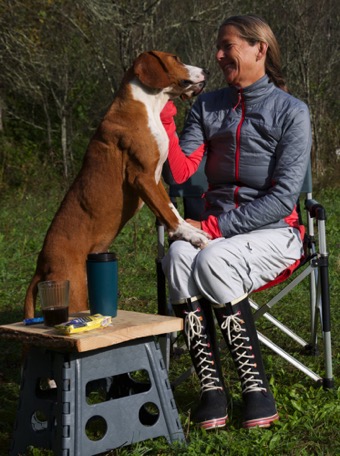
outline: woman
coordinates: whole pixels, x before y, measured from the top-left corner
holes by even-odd
[[[185,241],[173,242],[162,264],[169,283],[170,297],[175,315],[185,319],[185,337],[201,386],[201,400],[192,418],[203,428],[210,429],[225,426],[227,419],[227,402],[214,337],[213,310],[239,374],[245,407],[243,427],[250,428],[255,426],[268,427],[278,418],[275,402],[267,381],[248,296],[253,291],[271,282],[300,259],[303,249],[295,207],[306,172],[311,146],[311,132],[308,108],[305,104],[288,94],[281,71],[279,47],[270,27],[259,17],[249,15],[231,17],[220,25],[217,40],[217,60],[229,87],[201,95],[195,103],[190,113],[179,142],[173,117],[177,110],[170,101],[162,112],[162,121],[169,137],[169,167],[176,183],[185,182],[197,169],[205,153],[207,157],[205,169],[209,185],[205,198],[205,209],[200,221],[188,220],[191,224],[205,230],[213,240],[201,251]]]

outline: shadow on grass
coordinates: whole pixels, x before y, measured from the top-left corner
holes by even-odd
[[[10,446],[17,408],[18,402],[20,383],[20,376],[22,360],[22,344],[12,339],[2,338],[0,340],[0,455],[8,454]],[[0,324],[13,323],[22,319],[22,309],[5,308],[0,313]]]
[[[0,342],[0,382],[20,382],[20,371],[22,360],[22,343],[16,341],[12,339],[1,337]],[[6,308],[0,311],[0,324],[4,324],[13,323],[22,320],[22,310]]]

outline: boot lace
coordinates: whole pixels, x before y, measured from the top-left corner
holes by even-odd
[[[185,333],[187,334],[189,351],[191,346],[194,352],[194,356],[197,360],[197,373],[201,383],[201,393],[207,391],[221,389],[223,388],[215,385],[221,381],[216,376],[216,369],[213,367],[215,362],[212,358],[212,354],[210,350],[210,345],[207,341],[207,335],[203,333],[204,328],[201,321],[202,317],[198,316],[199,309],[186,313],[185,322]]]
[[[259,378],[255,378],[261,374],[256,369],[257,365],[255,361],[255,356],[252,352],[252,346],[245,343],[249,342],[249,337],[245,337],[243,334],[247,330],[241,325],[245,322],[239,317],[240,311],[236,314],[227,316],[221,326],[221,329],[227,331],[228,338],[231,349],[231,353],[235,355],[235,361],[237,364],[237,369],[239,370],[242,387],[242,392],[246,393],[258,391],[266,391],[266,388],[262,387],[263,381]]]

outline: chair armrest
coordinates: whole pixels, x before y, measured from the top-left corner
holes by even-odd
[[[305,207],[306,209],[309,213],[312,218],[314,218],[314,217],[318,220],[326,220],[326,212],[324,207],[314,199],[306,199],[305,202]]]

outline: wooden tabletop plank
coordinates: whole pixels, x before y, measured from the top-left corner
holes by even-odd
[[[27,326],[20,322],[4,325],[0,325],[0,337],[12,338],[28,344],[43,346],[50,349],[61,350],[66,350],[82,352],[106,347],[140,338],[152,336],[179,331],[183,329],[183,320],[176,317],[147,314],[138,312],[119,310],[116,317],[112,319],[112,323],[109,327],[71,335],[61,335],[57,333],[55,329],[46,326],[42,324]],[[89,315],[89,312],[83,312],[73,316],[84,316]]]

